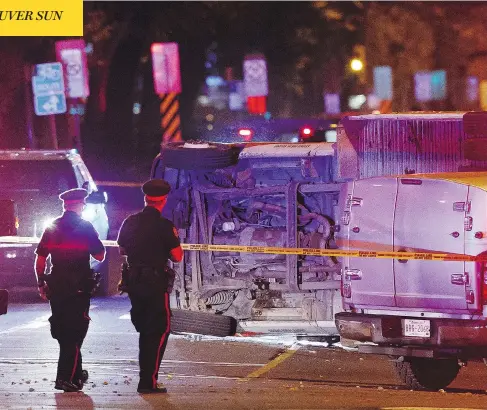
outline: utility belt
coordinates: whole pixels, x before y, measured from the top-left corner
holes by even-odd
[[[47,295],[49,299],[53,296],[69,296],[77,294],[87,294],[92,295],[98,288],[100,283],[101,277],[100,273],[95,272],[93,269],[88,269],[83,271],[57,271],[55,270],[49,274],[43,277],[48,287]]]
[[[145,292],[151,290],[162,290],[170,293],[173,287],[175,276],[175,271],[167,266],[157,268],[144,265],[136,265],[123,263],[121,268],[122,278],[119,284],[119,290],[121,293],[126,292]]]

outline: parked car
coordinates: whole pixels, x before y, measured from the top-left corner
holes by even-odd
[[[82,187],[88,190],[89,195],[83,217],[91,222],[98,232],[101,239],[106,239],[108,232],[108,217],[105,209],[106,195],[99,191],[89,171],[77,150],[0,150],[0,200],[12,200],[15,205],[17,235],[25,237],[40,237],[47,225],[62,213],[62,203],[57,196],[62,192],[69,189]],[[27,244],[2,244],[0,251],[0,288],[10,289],[17,286],[31,286],[33,282],[33,266],[35,245]]]

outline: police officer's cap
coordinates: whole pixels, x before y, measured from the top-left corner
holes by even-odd
[[[170,192],[171,188],[168,182],[162,179],[153,179],[143,183],[142,190],[148,200],[155,201],[161,200]]]
[[[64,192],[59,195],[59,198],[65,202],[75,203],[76,202],[84,202],[86,197],[88,196],[88,194],[87,190],[81,188],[77,188],[75,189],[71,189]]]

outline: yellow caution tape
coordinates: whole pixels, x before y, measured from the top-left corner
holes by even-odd
[[[487,261],[486,255],[481,257],[461,254],[441,253],[411,252],[383,252],[355,250],[351,251],[335,249],[305,248],[294,248],[272,247],[224,245],[186,244],[182,244],[183,250],[232,252],[256,253],[275,254],[293,254],[298,255],[321,256],[349,257],[397,259],[412,260],[458,261]]]
[[[376,251],[354,250],[325,249],[315,248],[295,248],[273,247],[250,246],[228,245],[192,244],[183,243],[181,245],[184,250],[191,251],[199,251],[253,253],[296,255],[345,257],[364,258],[398,259],[405,260],[421,260],[444,261],[487,261],[487,256],[477,256],[461,254],[445,253],[411,252],[382,252]],[[33,237],[27,237],[5,236],[0,238],[0,244],[37,244],[41,238]],[[103,240],[104,247],[118,247],[117,242],[112,240]]]

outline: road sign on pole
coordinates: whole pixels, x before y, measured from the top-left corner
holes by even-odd
[[[154,87],[157,94],[181,93],[182,89],[181,81],[179,52],[177,43],[153,43],[151,47],[154,84]]]
[[[67,109],[66,100],[64,92],[64,85],[63,72],[61,63],[46,63],[36,65],[36,74],[32,79],[32,84],[34,96],[34,102],[35,112],[37,116],[65,113]]]
[[[35,111],[36,115],[40,116],[44,115],[48,115],[61,113],[65,113],[67,109],[66,101],[64,93],[56,93],[49,95],[36,95],[34,103]]]
[[[259,97],[268,95],[267,65],[265,57],[261,54],[251,54],[245,56],[243,65],[244,77],[244,86],[247,97]]]
[[[82,39],[70,39],[68,40],[61,40],[56,42],[56,59],[63,64],[64,70],[64,75],[66,82],[66,93],[68,98],[85,98],[89,96],[88,66],[85,41]]]
[[[154,85],[154,89],[161,99],[160,105],[161,123],[161,127],[163,132],[162,143],[165,144],[169,142],[182,140],[180,119],[178,94],[182,92],[179,52],[177,43],[153,43],[151,47]]]

